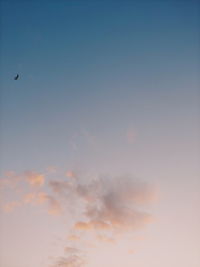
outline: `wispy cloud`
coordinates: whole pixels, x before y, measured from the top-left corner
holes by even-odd
[[[57,171],[57,167],[52,165],[51,165],[47,167],[46,170],[48,174],[56,173]]]
[[[74,171],[70,170],[69,170],[65,173],[66,177],[75,178],[76,178],[76,173]]]
[[[78,196],[82,198],[85,204],[84,211],[85,220],[76,224],[75,227],[86,229],[101,229],[122,230],[135,229],[140,227],[149,222],[151,217],[151,216],[140,208],[152,200],[154,194],[153,189],[145,184],[138,181],[134,181],[131,177],[121,177],[115,177],[111,178],[107,177],[98,178],[97,180],[90,183],[86,185],[77,185],[76,192]]]
[[[76,255],[71,255],[67,257],[62,257],[57,260],[53,265],[52,267],[79,267],[83,266],[85,262],[84,263],[83,259]]]
[[[86,262],[85,258],[81,250],[80,250],[76,248],[67,246],[67,247],[64,248],[64,252],[65,256],[61,257],[60,257],[53,263],[52,267],[78,267],[85,266]]]
[[[21,192],[21,196],[17,199],[7,201],[3,207],[3,211],[10,212],[20,206],[27,205],[32,205],[33,207],[42,206],[46,209],[48,214],[53,215],[62,215],[66,218],[68,218],[66,228],[66,246],[64,252],[64,256],[58,259],[53,263],[55,267],[59,266],[62,267],[68,266],[73,267],[83,266],[84,263],[83,256],[77,248],[77,244],[83,244],[87,236],[93,235],[95,242],[105,242],[114,244],[119,235],[137,230],[152,221],[152,215],[147,212],[148,207],[155,197],[155,191],[153,186],[129,176],[123,176],[113,177],[97,175],[91,176],[79,174],[72,170],[63,172],[62,176],[56,179],[52,179],[50,174],[45,175],[40,172],[32,171],[27,171],[19,175],[11,173],[2,184],[4,188],[10,183],[9,179],[21,185],[26,185]]]
[[[45,182],[45,176],[42,174],[37,172],[31,171],[27,171],[24,173],[25,177],[30,185],[35,186],[43,186]]]
[[[127,140],[129,144],[131,144],[135,143],[136,139],[136,135],[135,131],[131,130],[128,130],[126,134]]]
[[[21,202],[17,201],[12,201],[10,202],[9,202],[4,205],[2,205],[3,212],[4,211],[8,213],[12,212],[14,209],[21,206]]]

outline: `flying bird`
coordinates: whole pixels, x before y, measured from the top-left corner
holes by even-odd
[[[14,78],[14,80],[18,80],[19,76],[19,74],[17,74]]]

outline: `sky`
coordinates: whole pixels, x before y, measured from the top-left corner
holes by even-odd
[[[1,21],[0,26],[0,84],[1,88],[0,109],[0,236],[0,267],[138,267],[199,267],[200,233],[199,227],[200,219],[200,166],[200,137],[199,56],[199,2],[194,0],[104,1],[48,0],[40,1],[0,0]],[[19,80],[14,80],[15,74],[19,74]]]

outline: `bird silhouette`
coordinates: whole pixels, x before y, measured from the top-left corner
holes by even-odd
[[[14,80],[18,80],[19,76],[19,74],[17,74],[14,78]]]

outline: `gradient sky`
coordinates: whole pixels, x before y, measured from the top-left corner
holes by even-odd
[[[200,127],[199,118],[200,114],[199,79],[199,2],[194,0],[160,1],[66,1],[62,0],[54,1],[19,1],[3,0],[1,4],[1,38],[0,55],[1,59],[0,72],[1,97],[0,110],[1,179],[6,182],[16,176],[29,182],[29,193],[41,186],[43,191],[49,192],[49,179],[65,181],[66,176],[72,178],[81,177],[84,181],[92,177],[134,177],[155,187],[157,198],[154,204],[147,207],[154,220],[143,228],[133,230],[133,240],[129,238],[129,234],[113,244],[98,241],[95,248],[88,249],[86,266],[91,267],[189,267],[199,267],[200,233],[199,227],[200,219],[200,176]],[[2,186],[2,194],[0,222],[0,267],[51,267],[55,258],[62,255],[68,233],[67,215],[48,214],[41,205],[23,205],[14,208],[9,212],[5,212],[5,205],[14,201],[18,201],[18,197],[28,186],[19,180],[17,188]],[[85,249],[89,236],[84,237],[78,245],[78,249]],[[13,78],[18,72],[21,78],[16,82]],[[61,267],[70,266],[75,267],[80,265],[69,265],[62,263]],[[45,185],[40,181],[45,177]],[[29,170],[33,175],[24,173]]]

